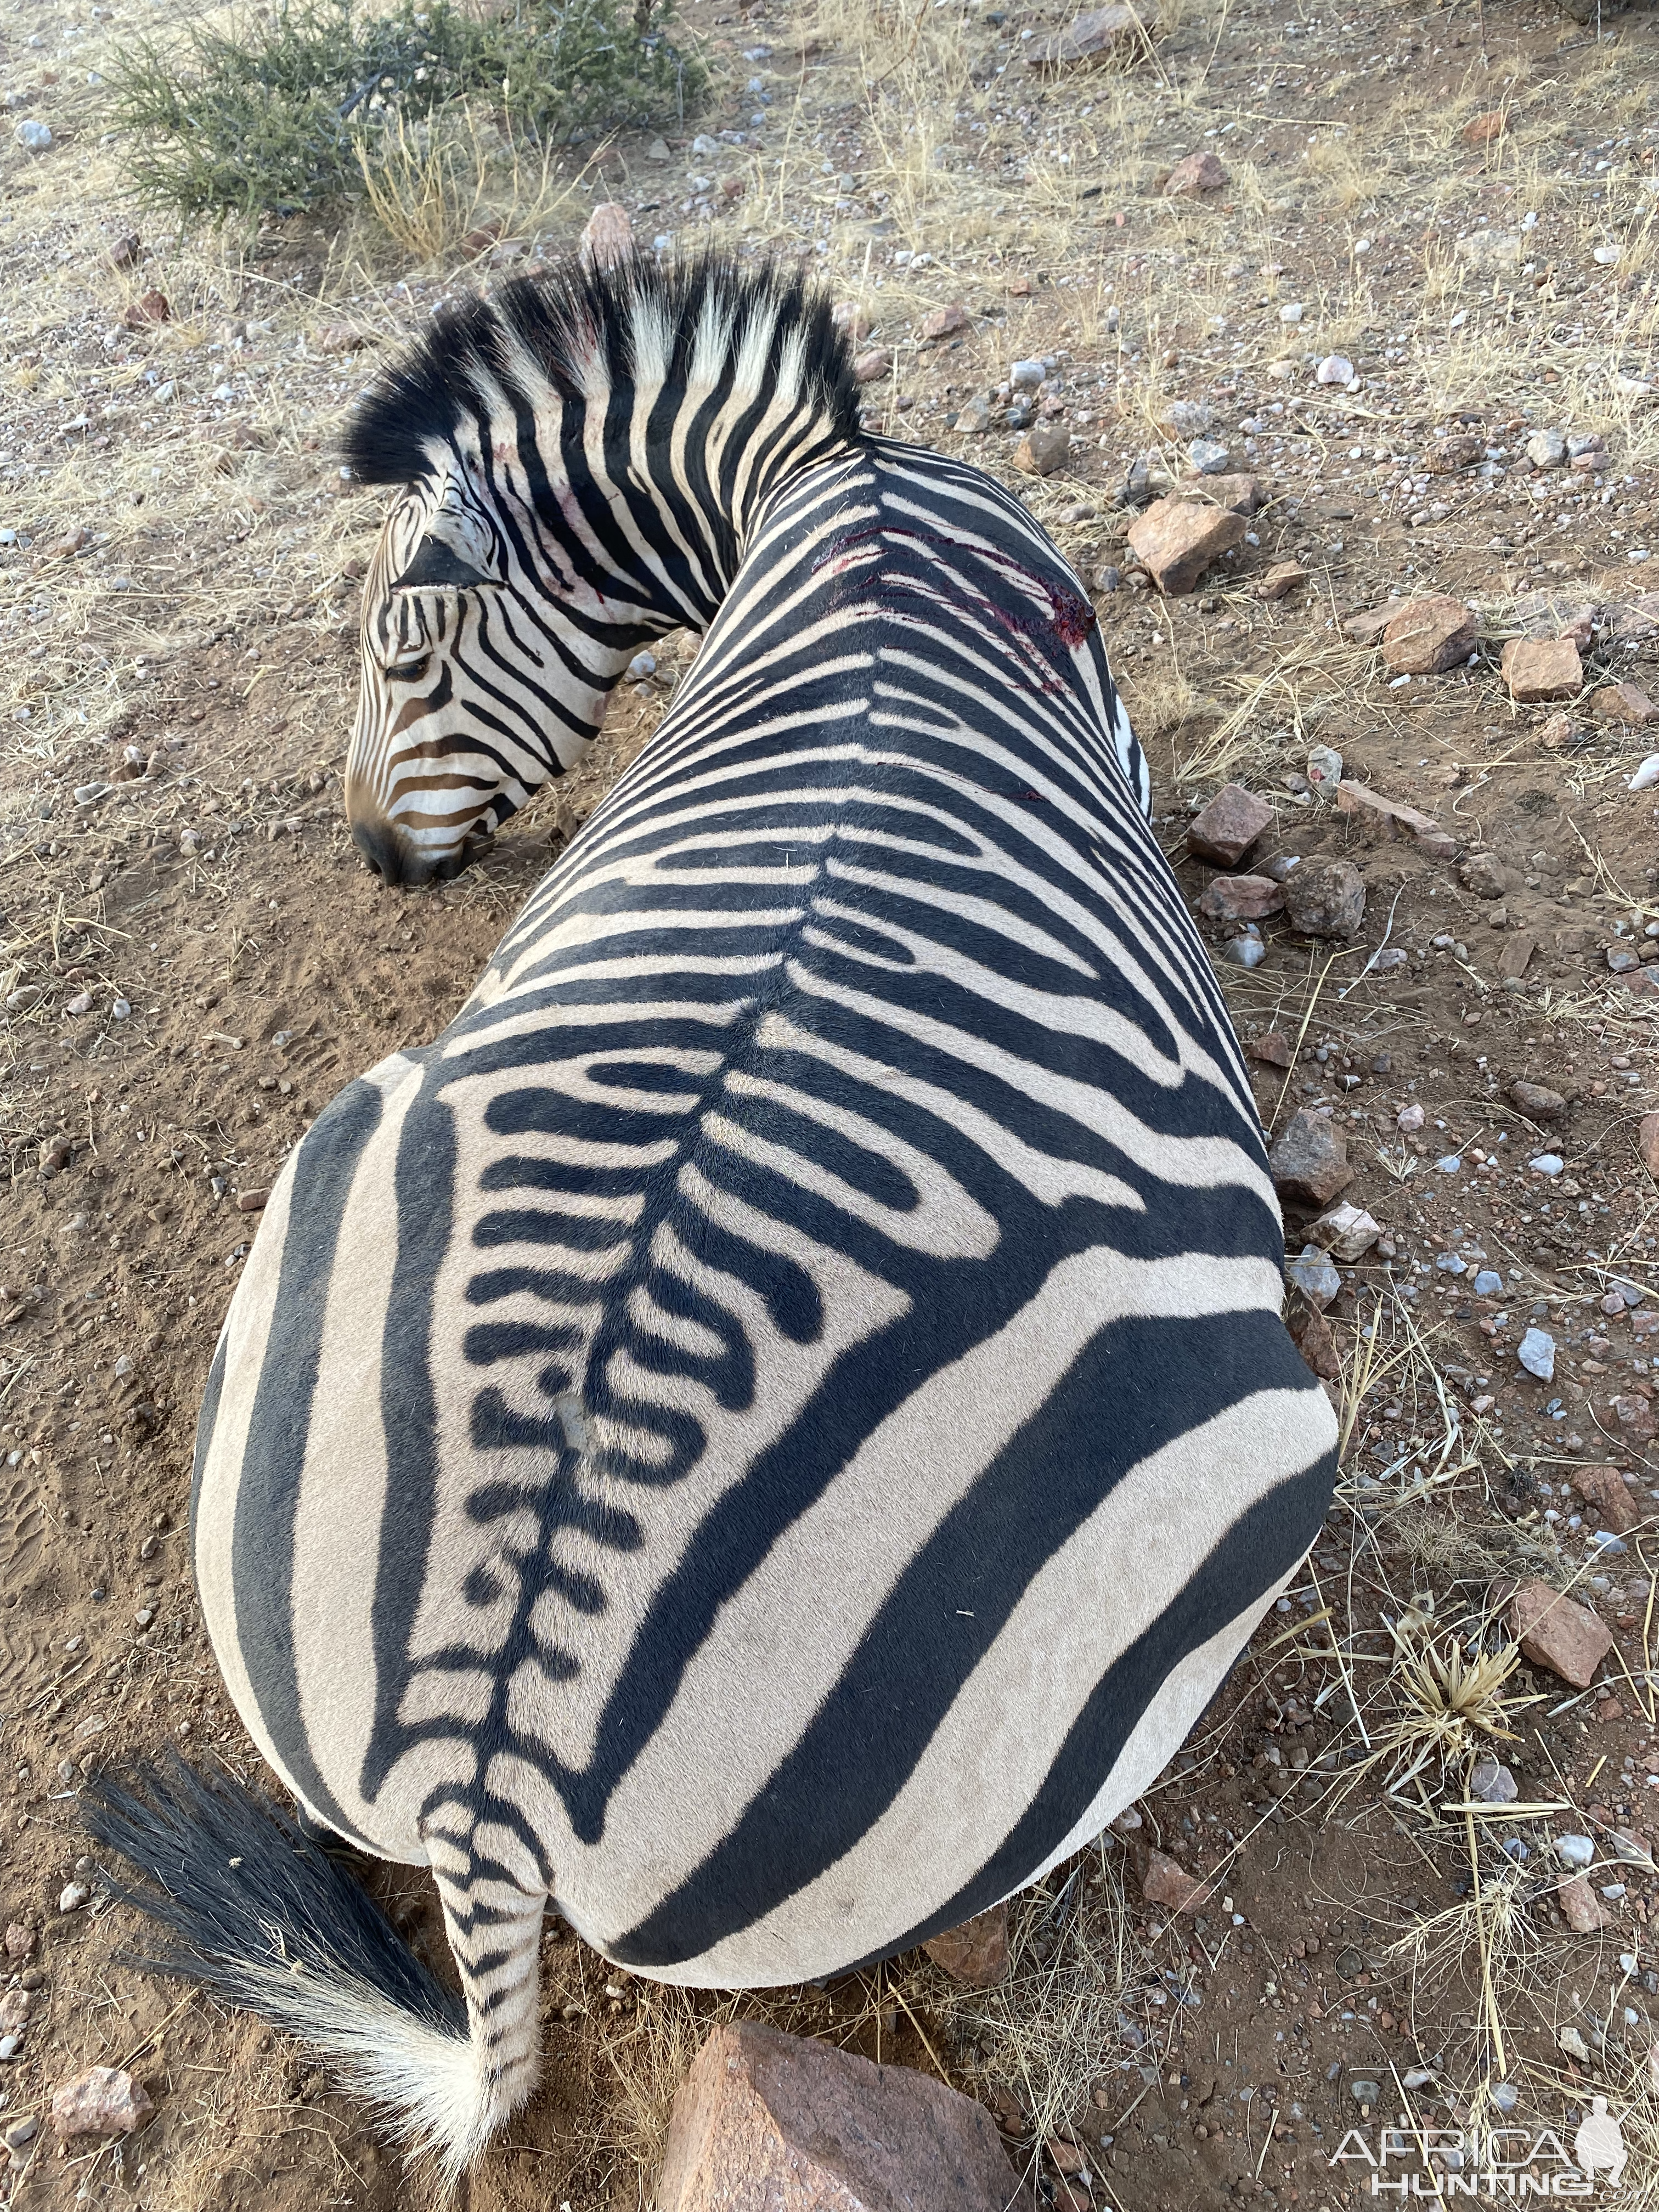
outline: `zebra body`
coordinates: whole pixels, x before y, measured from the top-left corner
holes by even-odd
[[[1147,779],[1075,576],[1018,505],[971,467],[808,419],[807,459],[755,493],[698,656],[664,724],[510,928],[471,1000],[431,1046],[395,1054],[337,1097],[295,1150],[272,1195],[222,1335],[199,1435],[192,1540],[206,1621],[238,1711],[313,1818],[381,1857],[433,1864],[470,2006],[437,2108],[429,2045],[380,2006],[381,2062],[345,2057],[458,2166],[534,2081],[535,1934],[546,1897],[609,1959],[689,1984],[762,1985],[820,1977],[905,1948],[1014,1892],[1094,1834],[1165,1765],[1310,1544],[1329,1501],[1334,1420],[1280,1323],[1282,1237],[1260,1128],[1217,983],[1146,820]],[[388,749],[358,776],[371,834],[439,866]],[[596,696],[671,595],[582,647]],[[416,582],[461,600],[365,620],[464,640],[469,592]],[[799,429],[805,411],[776,379],[764,404]],[[646,407],[638,392],[603,398],[611,419]],[[669,475],[707,483],[679,443]]]

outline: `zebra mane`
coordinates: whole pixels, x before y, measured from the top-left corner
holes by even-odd
[[[380,485],[406,485],[428,470],[433,445],[448,443],[466,413],[488,414],[491,395],[522,393],[527,374],[541,373],[561,398],[577,404],[619,387],[636,388],[729,373],[738,392],[751,387],[757,399],[793,385],[827,432],[850,444],[860,440],[859,398],[848,338],[831,321],[828,296],[798,273],[769,264],[744,270],[728,256],[710,254],[665,269],[638,254],[609,269],[587,267],[572,257],[541,274],[512,280],[489,300],[475,296],[438,316],[431,331],[380,378],[361,401],[343,434],[343,456],[360,482]]]

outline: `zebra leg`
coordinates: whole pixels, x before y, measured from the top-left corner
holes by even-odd
[[[506,2118],[529,2099],[539,2080],[539,1940],[547,1892],[527,1885],[531,1870],[507,1865],[480,1846],[480,1835],[463,1819],[441,1817],[425,1833],[449,1944],[459,1972],[470,2033],[469,2064],[442,2086],[442,2112],[432,2106],[428,2127],[451,2174],[458,2174]]]

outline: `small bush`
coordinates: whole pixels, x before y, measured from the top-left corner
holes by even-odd
[[[494,110],[507,130],[544,146],[595,128],[656,122],[682,115],[701,98],[707,79],[700,62],[669,37],[666,1],[526,0],[496,15],[471,13],[445,0],[373,17],[356,15],[352,0],[300,0],[250,18],[229,31],[193,25],[179,49],[146,39],[119,51],[109,70],[114,125],[128,137],[128,174],[142,198],[186,218],[289,214],[331,200],[361,196],[388,131],[395,140],[454,103],[483,103]]]

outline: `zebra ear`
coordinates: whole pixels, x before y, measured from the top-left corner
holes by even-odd
[[[467,589],[487,586],[495,580],[455,550],[447,540],[430,534],[420,541],[410,566],[392,581],[392,589]]]

